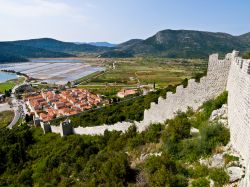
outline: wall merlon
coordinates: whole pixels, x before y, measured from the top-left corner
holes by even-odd
[[[182,92],[184,88],[183,85],[180,85],[176,87],[176,94],[178,94]]]
[[[156,103],[155,102],[151,102],[150,106],[152,107],[156,106]]]
[[[159,97],[158,100],[158,104],[164,103],[165,99],[163,97]]]
[[[167,92],[166,97],[166,98],[170,98],[173,94],[172,92]]]
[[[188,84],[187,88],[191,88],[196,86],[194,85],[197,85],[197,81],[196,83],[195,79],[190,79],[189,81],[188,79]]]
[[[219,56],[219,54],[217,53],[215,54],[211,54],[209,57],[209,63],[218,62]]]

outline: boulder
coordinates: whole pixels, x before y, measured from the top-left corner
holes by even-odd
[[[218,154],[214,155],[211,159],[210,157],[209,163],[210,161],[210,167],[213,167],[220,168],[224,166],[224,159],[223,154]]]
[[[192,127],[190,131],[190,135],[195,135],[199,133],[199,129]]]
[[[217,119],[227,119],[228,116],[227,113],[228,110],[227,105],[223,104],[221,108],[213,111],[210,117],[210,121],[213,121]]]
[[[200,159],[199,161],[201,165],[204,165],[210,168],[220,168],[224,167],[224,159],[223,154],[216,154],[217,155],[213,155],[211,158],[207,159]]]
[[[232,183],[241,179],[244,174],[243,170],[242,168],[233,166],[234,167],[231,167],[227,168],[227,172],[230,178],[230,183]]]

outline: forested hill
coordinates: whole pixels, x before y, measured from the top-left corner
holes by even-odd
[[[250,48],[250,32],[239,36],[235,36],[225,33],[219,33],[199,31],[183,30],[164,30],[145,40],[137,39],[133,39],[113,47],[96,46],[88,44],[78,44],[71,42],[64,42],[50,38],[46,38],[26,40],[6,42],[0,42],[0,62],[8,62],[25,61],[29,58],[48,57],[46,58],[59,57],[70,57],[76,55],[90,53],[104,57],[110,58],[115,57],[124,58],[143,55],[146,56],[154,56],[176,58],[207,58],[209,54],[216,53],[225,54],[235,49],[240,51],[243,53],[247,52]]]
[[[77,53],[81,52],[96,53],[104,52],[110,49],[109,47],[100,47],[88,44],[78,44],[70,42],[65,42],[49,38],[40,38],[42,39],[37,39],[25,40],[9,42],[12,44],[32,47],[39,48],[51,51],[61,52],[70,53]]]
[[[6,42],[0,42],[0,62],[23,62],[28,61],[29,58],[41,58],[39,57],[48,58],[67,57],[72,57],[73,55],[61,52],[59,52],[51,51],[39,48],[32,47],[19,45],[14,44]]]
[[[68,42],[64,42],[48,38],[43,38],[41,39],[36,39],[16,41],[6,42],[0,42],[0,62],[19,62],[28,61],[28,58],[47,58],[68,57],[72,57],[79,54],[80,53],[95,53],[99,54],[107,51],[112,49],[109,47],[99,47],[87,44],[77,44]]]
[[[195,58],[207,58],[209,54],[217,52],[224,54],[229,52],[235,49],[244,52],[250,48],[250,32],[240,36],[235,36],[225,33],[219,33],[199,31],[185,30],[164,30],[159,32],[153,36],[144,40],[131,40],[122,44],[118,45],[115,55],[117,51],[130,54],[137,55],[148,55],[168,57]]]
[[[250,52],[249,52],[245,53],[246,54],[242,57],[244,58],[247,59],[250,59]]]

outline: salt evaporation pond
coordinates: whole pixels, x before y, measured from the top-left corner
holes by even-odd
[[[71,59],[34,59],[30,62],[24,63],[12,63],[0,65],[0,70],[13,70],[16,72],[20,72],[29,76],[36,79],[42,80],[42,81],[54,84],[65,84],[70,81],[73,81],[98,71],[102,71],[106,69],[102,67],[97,67],[89,65],[90,64],[83,63],[79,60]]]

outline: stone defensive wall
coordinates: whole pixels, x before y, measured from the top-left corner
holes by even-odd
[[[184,112],[190,107],[196,110],[206,101],[215,97],[221,94],[226,89],[228,73],[229,73],[230,65],[233,54],[227,54],[224,60],[218,60],[218,54],[210,55],[207,73],[207,76],[201,78],[199,82],[195,82],[194,78],[188,81],[188,86],[184,89],[182,85],[176,88],[176,93],[167,92],[166,99],[162,98],[158,98],[158,104],[152,102],[150,109],[144,111],[144,120],[146,124],[151,123],[163,123],[167,119],[173,118],[177,111]]]
[[[240,186],[245,187],[250,185],[250,60],[245,60],[240,57],[236,56],[232,61],[229,73],[227,88],[228,92],[228,122],[230,130],[230,140],[234,148],[238,151],[245,161],[246,171],[245,177]]]
[[[218,54],[210,55],[207,76],[200,79],[200,82],[196,82],[192,79],[188,81],[188,85],[185,89],[183,86],[178,86],[175,93],[167,92],[166,99],[162,98],[158,98],[158,103],[151,103],[151,107],[147,110],[144,111],[144,120],[140,122],[128,123],[130,122],[120,122],[113,125],[106,125],[91,127],[82,127],[74,128],[69,124],[61,124],[59,127],[41,124],[45,133],[50,132],[58,133],[62,136],[67,135],[72,133],[76,134],[99,135],[104,134],[105,130],[111,131],[113,130],[125,132],[131,125],[135,124],[139,131],[143,131],[152,123],[164,123],[166,120],[174,117],[178,111],[185,112],[190,107],[196,110],[206,101],[219,95],[226,90],[228,91],[228,122],[230,130],[230,141],[235,150],[237,150],[244,160],[244,166],[246,166],[246,171],[244,179],[241,181],[239,186],[243,187],[250,186],[250,60],[245,60],[238,56],[239,52],[234,51],[231,53],[227,54],[223,60],[218,60]]]
[[[152,103],[150,108],[144,112],[144,120],[140,122],[136,122],[132,123],[128,122],[119,122],[113,125],[104,125],[92,127],[81,127],[68,129],[69,125],[51,126],[46,128],[44,124],[42,124],[42,129],[43,127],[45,133],[48,132],[52,132],[57,133],[63,135],[69,134],[69,132],[82,135],[84,134],[89,135],[99,135],[104,134],[105,130],[111,131],[113,130],[125,132],[131,125],[135,124],[140,132],[144,130],[152,123],[162,123],[169,119],[173,118],[178,111],[184,112],[190,107],[195,110],[199,108],[204,102],[217,96],[226,90],[227,80],[228,75],[230,67],[231,59],[234,54],[227,54],[225,59],[221,60],[218,59],[218,54],[210,55],[208,67],[207,76],[200,79],[200,82],[196,82],[192,79],[188,81],[188,86],[184,89],[182,85],[176,88],[176,93],[167,92],[166,99],[162,98],[158,98],[158,103]],[[67,132],[66,134],[63,132]]]

